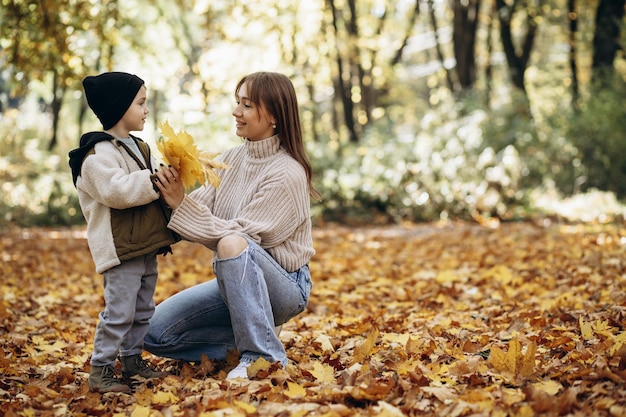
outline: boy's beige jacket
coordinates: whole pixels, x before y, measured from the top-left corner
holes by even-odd
[[[98,274],[126,260],[153,252],[161,253],[170,251],[169,246],[179,240],[176,234],[167,228],[170,212],[161,201],[152,184],[152,166],[153,162],[148,145],[139,138],[135,139],[148,165],[137,159],[134,155],[121,141],[113,138],[96,143],[86,155],[82,163],[76,183],[80,206],[87,223],[87,235],[88,243]],[[102,131],[91,134],[106,135]]]

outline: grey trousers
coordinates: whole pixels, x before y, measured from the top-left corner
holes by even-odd
[[[117,355],[126,356],[141,354],[143,349],[144,338],[149,329],[149,322],[155,310],[154,299],[153,299],[158,275],[156,254],[152,253],[123,262],[119,265],[108,270],[103,273],[105,308],[99,315],[99,321],[96,328],[94,340],[94,348],[91,360],[91,365],[96,366],[115,365]]]

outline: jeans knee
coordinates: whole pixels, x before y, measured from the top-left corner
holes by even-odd
[[[248,242],[244,237],[237,235],[228,235],[220,240],[217,245],[217,254],[218,258],[222,259],[233,258],[240,255],[248,246]]]

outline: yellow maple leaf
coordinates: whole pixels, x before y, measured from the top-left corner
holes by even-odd
[[[584,321],[582,316],[579,316],[579,325],[581,330],[581,334],[584,340],[588,340],[593,339],[594,336],[591,323],[586,322]]]
[[[518,360],[521,356],[521,345],[516,337],[510,340],[507,353],[506,354],[506,367],[508,371],[515,375],[517,374],[518,368]]]
[[[534,341],[529,344],[524,355],[522,351],[522,346],[517,337],[515,337],[509,341],[508,348],[506,352],[495,346],[491,348],[489,359],[490,363],[500,372],[505,376],[526,378],[534,374],[535,370],[535,358],[537,350],[537,346]]]
[[[536,342],[533,341],[528,345],[526,353],[520,357],[521,362],[519,365],[518,370],[519,376],[524,377],[528,377],[532,375],[535,371],[535,358],[537,350]]]
[[[32,340],[36,350],[47,353],[63,352],[63,349],[67,347],[67,343],[61,340],[57,340],[52,344],[40,336],[33,336]]]
[[[289,381],[287,381],[288,389],[283,393],[290,398],[302,398],[306,396],[306,389],[300,385],[296,383]]]
[[[608,320],[602,320],[598,319],[592,326],[592,328],[596,334],[597,334],[608,337],[613,337],[613,328],[609,325]]]
[[[130,415],[132,416],[130,417],[148,417],[150,414],[150,407],[138,405],[136,405],[132,410]]]
[[[173,404],[179,401],[178,397],[174,394],[168,391],[159,391],[153,395],[152,399],[152,403],[155,404]]]
[[[534,388],[546,393],[549,395],[554,396],[563,388],[562,384],[557,381],[551,380],[546,380],[548,381],[543,381],[531,384]]]
[[[198,183],[203,184],[207,182],[214,187],[219,187],[220,181],[220,177],[215,173],[214,169],[226,169],[228,165],[215,159],[220,154],[207,152],[200,149],[196,146],[193,137],[188,133],[181,129],[177,134],[167,121],[159,122],[159,127],[164,137],[157,140],[157,147],[165,162],[175,168],[179,173],[184,186],[188,189]]]
[[[323,352],[334,352],[334,348],[332,344],[330,336],[322,334],[318,336],[315,340],[316,342],[320,343]]]
[[[396,343],[405,346],[409,340],[410,335],[407,333],[400,334],[396,333],[385,333],[383,336],[383,341],[391,343]]]
[[[269,369],[271,365],[271,363],[265,359],[261,357],[259,357],[256,361],[251,364],[250,367],[247,368],[247,372],[248,376],[254,376],[260,371],[265,371]]]
[[[321,383],[329,383],[334,382],[334,368],[328,365],[318,362],[314,362],[314,370],[310,371],[313,376]]]
[[[615,337],[613,341],[614,345],[610,348],[609,352],[612,356],[622,348],[622,346],[626,345],[626,332],[622,332]]]

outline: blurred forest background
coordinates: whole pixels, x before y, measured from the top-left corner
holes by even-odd
[[[626,192],[626,38],[625,0],[261,0],[243,3],[217,0],[0,0],[0,225],[68,225],[84,223],[67,163],[67,152],[77,145],[81,133],[102,128],[86,105],[80,82],[85,76],[111,70],[132,72],[143,78],[148,86],[150,121],[139,135],[152,145],[159,134],[156,123],[167,119],[176,130],[183,128],[206,150],[219,151],[239,144],[231,114],[235,84],[242,75],[259,70],[281,71],[291,77],[298,91],[307,144],[323,201],[314,205],[316,222],[381,223],[457,218],[484,221],[539,219],[623,221]]]

